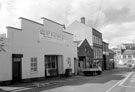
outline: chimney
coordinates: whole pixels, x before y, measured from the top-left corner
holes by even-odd
[[[85,24],[85,17],[81,17],[81,23]]]

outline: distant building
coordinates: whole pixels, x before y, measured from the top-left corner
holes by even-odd
[[[132,50],[135,50],[135,43],[124,43],[119,45],[118,44],[117,48],[115,48],[111,49],[115,52],[114,60],[116,64],[116,65],[120,63],[118,62],[122,62],[124,63],[125,62],[128,60],[125,61],[125,58],[124,60],[124,61],[123,60],[123,53],[124,55],[126,51],[127,54],[127,49],[131,54]],[[125,57],[125,55],[124,56]]]
[[[127,51],[126,49],[122,55],[122,60],[124,63],[125,64],[134,64],[135,62],[135,50],[133,50],[127,49]]]
[[[94,63],[97,64],[99,62],[101,65],[102,66],[103,57],[103,53],[102,40],[102,33],[101,33],[95,29],[93,27],[92,29],[92,33],[93,47],[94,59]]]
[[[114,61],[117,67],[117,65],[118,65],[120,60],[121,60],[122,51],[121,48],[114,48],[111,50],[115,53],[114,57]]]
[[[0,37],[6,38],[6,34],[0,34]]]
[[[125,49],[131,49],[135,50],[135,43],[124,43],[122,44],[121,44],[124,48]]]
[[[109,52],[109,67],[108,65],[109,69],[114,69],[115,67],[114,56],[115,54],[110,48],[108,54]]]
[[[95,62],[93,62],[96,66],[99,62],[102,66],[103,57],[102,46],[102,33],[101,33],[94,28],[92,28],[86,24],[85,23],[85,19],[83,16],[81,19],[81,22],[77,21],[75,21],[67,27],[67,29],[69,32],[74,34],[74,41],[79,41],[84,39],[88,39],[87,40],[89,44],[93,50],[93,56],[94,54],[93,61]]]

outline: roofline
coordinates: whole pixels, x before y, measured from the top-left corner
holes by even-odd
[[[65,25],[64,24],[60,24],[60,23],[54,21],[44,17],[41,17],[41,19],[45,19],[49,21],[53,22],[64,27],[65,29]]]
[[[98,29],[93,28],[92,27],[92,32],[93,30],[94,29],[94,31],[95,31],[101,34],[102,36],[102,33],[97,30]]]
[[[108,44],[110,44],[104,41],[102,41],[103,43]]]
[[[14,27],[8,26],[5,28],[10,28],[22,31],[22,29]]]
[[[63,31],[64,32],[71,35],[75,35],[69,32]]]
[[[38,24],[43,26],[44,25],[40,23],[29,19],[23,17],[19,17],[19,19],[22,19],[33,22],[34,23]]]

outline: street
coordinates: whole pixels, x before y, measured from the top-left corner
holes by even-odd
[[[129,68],[119,68],[117,69],[104,71],[102,74],[103,75],[93,76],[75,76],[68,78],[64,78],[50,81],[46,82],[42,81],[43,82],[38,82],[30,83],[25,85],[25,84],[12,85],[9,87],[0,87],[1,88],[4,90],[11,92],[133,92],[134,89],[135,91],[134,85],[135,87],[135,75],[134,71],[133,71]]]

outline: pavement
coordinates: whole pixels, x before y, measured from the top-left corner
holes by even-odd
[[[27,83],[22,83],[14,84],[7,86],[0,86],[0,92],[15,92],[22,91],[30,89],[35,88],[47,87],[48,86],[57,84],[62,83],[69,81],[72,81],[78,79],[80,77],[84,77],[80,75],[76,75],[78,76],[63,77],[49,78],[48,79],[43,81],[39,81]]]
[[[135,83],[135,74],[133,70],[131,73],[131,69],[115,69],[113,70],[108,70],[103,72],[102,75],[94,76],[85,76],[81,75],[68,77],[56,78],[50,79],[43,81],[39,81],[28,83],[16,84],[8,86],[1,86],[0,89],[4,90],[0,92],[85,92],[83,91],[88,92],[135,92],[135,91],[132,91],[134,89]],[[124,91],[130,89],[131,91]],[[125,90],[122,89],[124,88]],[[124,87],[125,86],[127,87]],[[131,88],[132,87],[134,88]]]

